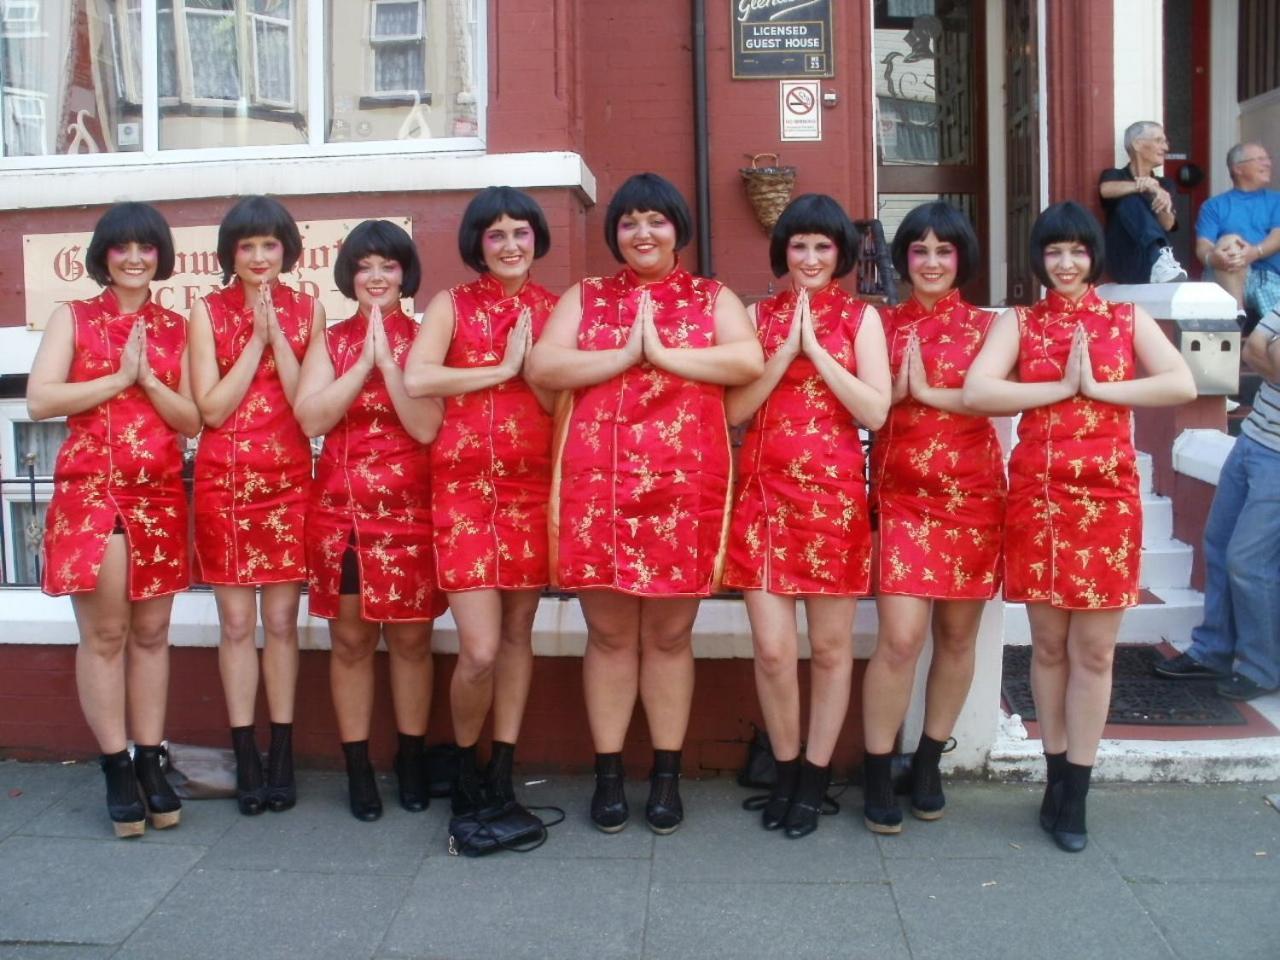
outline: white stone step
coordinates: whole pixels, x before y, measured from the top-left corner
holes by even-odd
[[[1189,545],[1173,539],[1167,539],[1143,543],[1140,585],[1147,588],[1186,588],[1189,584],[1194,552]]]
[[[1172,499],[1151,493],[1144,493],[1142,497],[1143,523],[1143,547],[1173,538]]]
[[[1118,638],[1121,643],[1158,643],[1165,639],[1181,648],[1189,642],[1191,630],[1200,623],[1203,613],[1203,595],[1196,590],[1159,588],[1151,591],[1164,602],[1160,604],[1140,604],[1128,610],[1122,620]],[[1024,645],[1030,643],[1030,631],[1024,603],[1006,603],[1005,608],[1005,624],[1004,641],[1006,645]]]
[[[1153,492],[1153,464],[1151,456],[1145,452],[1137,451],[1137,465],[1140,481],[1140,491],[1144,496]]]

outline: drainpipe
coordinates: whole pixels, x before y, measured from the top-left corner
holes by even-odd
[[[694,0],[692,10],[695,149],[695,186],[697,245],[697,274],[713,278],[714,269],[711,245],[711,227],[709,165],[708,94],[706,55],[706,29],[705,0]]]

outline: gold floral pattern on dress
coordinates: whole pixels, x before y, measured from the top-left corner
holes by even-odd
[[[1137,603],[1142,524],[1135,453],[1131,441],[1130,409],[1077,396],[1066,401],[1024,412],[1019,422],[1019,441],[1010,458],[1010,489],[1006,531],[1006,597],[1012,600],[1046,602],[1063,609],[1114,609]],[[1132,304],[1105,302],[1091,289],[1075,304],[1053,291],[1032,308],[1019,308],[1020,348],[1018,375],[1026,383],[1061,379],[1076,326],[1085,325],[1095,377],[1112,381],[1131,379],[1135,372]]]
[[[311,488],[306,518],[305,538],[310,614],[330,619],[338,617],[342,559],[349,543],[353,544],[361,581],[361,616],[373,622],[424,621],[440,615],[446,607],[444,595],[437,590],[432,552],[430,451],[403,428],[395,412],[380,371],[372,370],[342,419],[327,434]],[[326,345],[336,377],[345,374],[358,360],[368,328],[367,318],[358,314],[325,330]],[[398,309],[382,317],[391,352],[401,366],[416,333],[417,323]]]
[[[61,448],[54,469],[55,491],[45,519],[43,589],[52,596],[94,590],[102,558],[118,517],[125,529],[129,552],[129,599],[140,600],[178,592],[189,587],[187,500],[183,486],[180,438],[163,420],[140,387],[135,384],[95,408],[67,417],[69,436]],[[180,316],[148,301],[137,314],[121,314],[114,294],[108,289],[94,299],[70,303],[75,347],[68,381],[88,381],[116,371],[132,325],[139,317],[146,323],[148,363],[167,387],[177,390],[181,380],[181,358],[186,342],[186,325]]]
[[[559,585],[569,589],[600,587],[649,596],[705,596],[713,589],[724,533],[730,470],[729,442],[721,386],[687,381],[642,361],[610,380],[577,391],[561,414],[562,448],[556,468],[558,499],[553,506],[553,532],[558,552],[555,574]],[[722,285],[693,275],[679,266],[660,282],[643,286],[629,268],[609,278],[587,278],[581,283],[583,308],[577,343],[581,350],[613,349],[623,344],[634,322],[642,289],[651,292],[659,335],[667,347],[703,348],[715,343],[714,305]]]
[[[739,456],[739,472],[724,581],[726,586],[792,595],[862,595],[869,591],[871,552],[863,452],[857,426],[808,358],[801,355],[794,359],[753,419]],[[849,371],[857,373],[853,347],[866,307],[835,283],[811,296],[810,305],[815,331],[823,347]],[[795,307],[795,293],[789,289],[757,304],[757,333],[767,359],[786,341]]]
[[[995,431],[988,418],[966,416],[926,406],[909,396],[892,406],[886,425],[876,434],[872,452],[872,504],[879,517],[878,589],[882,593],[945,599],[990,599],[999,585],[1005,489],[1003,458]],[[953,289],[928,310],[915,298],[882,310],[892,372],[898,373],[912,335],[917,338],[928,382],[935,387],[958,389],[984,340],[992,315],[969,304]]]

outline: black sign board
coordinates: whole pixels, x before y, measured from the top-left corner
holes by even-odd
[[[832,0],[730,0],[733,49],[733,78],[740,79],[820,78],[833,76],[832,29]]]

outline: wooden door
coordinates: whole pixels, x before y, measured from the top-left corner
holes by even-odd
[[[1038,284],[1030,267],[1028,246],[1031,227],[1040,209],[1039,159],[1038,32],[1036,20],[1036,0],[1006,0],[1004,37],[1006,102],[1005,107],[1006,136],[1007,268],[1006,303],[1030,304],[1038,297]]]

